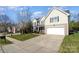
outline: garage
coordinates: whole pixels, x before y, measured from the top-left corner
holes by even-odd
[[[47,34],[51,34],[58,35],[65,35],[65,31],[64,28],[47,28]]]

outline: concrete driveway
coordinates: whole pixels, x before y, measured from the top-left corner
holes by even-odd
[[[25,41],[18,41],[18,40],[7,37],[7,39],[13,42],[13,44],[6,45],[2,47],[3,51],[2,52],[0,48],[0,52],[11,53],[51,53],[56,52],[54,53],[58,52],[60,46],[63,40],[64,36],[58,35],[41,35],[39,36]]]

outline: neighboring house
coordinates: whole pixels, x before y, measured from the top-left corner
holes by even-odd
[[[16,33],[16,27],[14,26],[10,27],[7,28],[8,33]]]
[[[40,23],[38,19],[33,19],[33,23],[32,21],[33,25],[33,32],[39,32],[39,23]]]
[[[10,34],[11,32],[11,28],[9,27],[8,26],[7,30]]]
[[[14,25],[12,28],[12,33],[15,33],[16,31],[16,29]]]
[[[52,9],[48,12],[47,16],[42,17],[39,21],[39,25],[37,25],[37,20],[35,18],[33,21],[33,31],[38,30],[35,28],[38,28],[39,32],[44,32],[42,33],[48,34],[61,35],[68,35],[69,33],[68,22],[70,18],[70,13],[69,15],[68,11],[64,11],[59,9]]]

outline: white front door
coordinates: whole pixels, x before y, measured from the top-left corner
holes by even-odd
[[[48,28],[47,30],[47,34],[51,34],[60,35],[65,35],[65,33],[64,28]]]

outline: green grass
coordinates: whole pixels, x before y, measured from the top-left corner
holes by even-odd
[[[7,40],[6,39],[6,43],[4,39],[0,39],[0,45],[3,44],[1,45],[11,44],[13,42],[11,42]]]
[[[61,45],[59,52],[67,53],[71,53],[75,52],[73,53],[79,52],[79,33],[75,33],[71,35],[65,37],[63,43]]]
[[[21,41],[27,40],[32,38],[38,36],[38,35],[30,33],[29,34],[25,34],[17,35],[12,35],[11,37]]]

